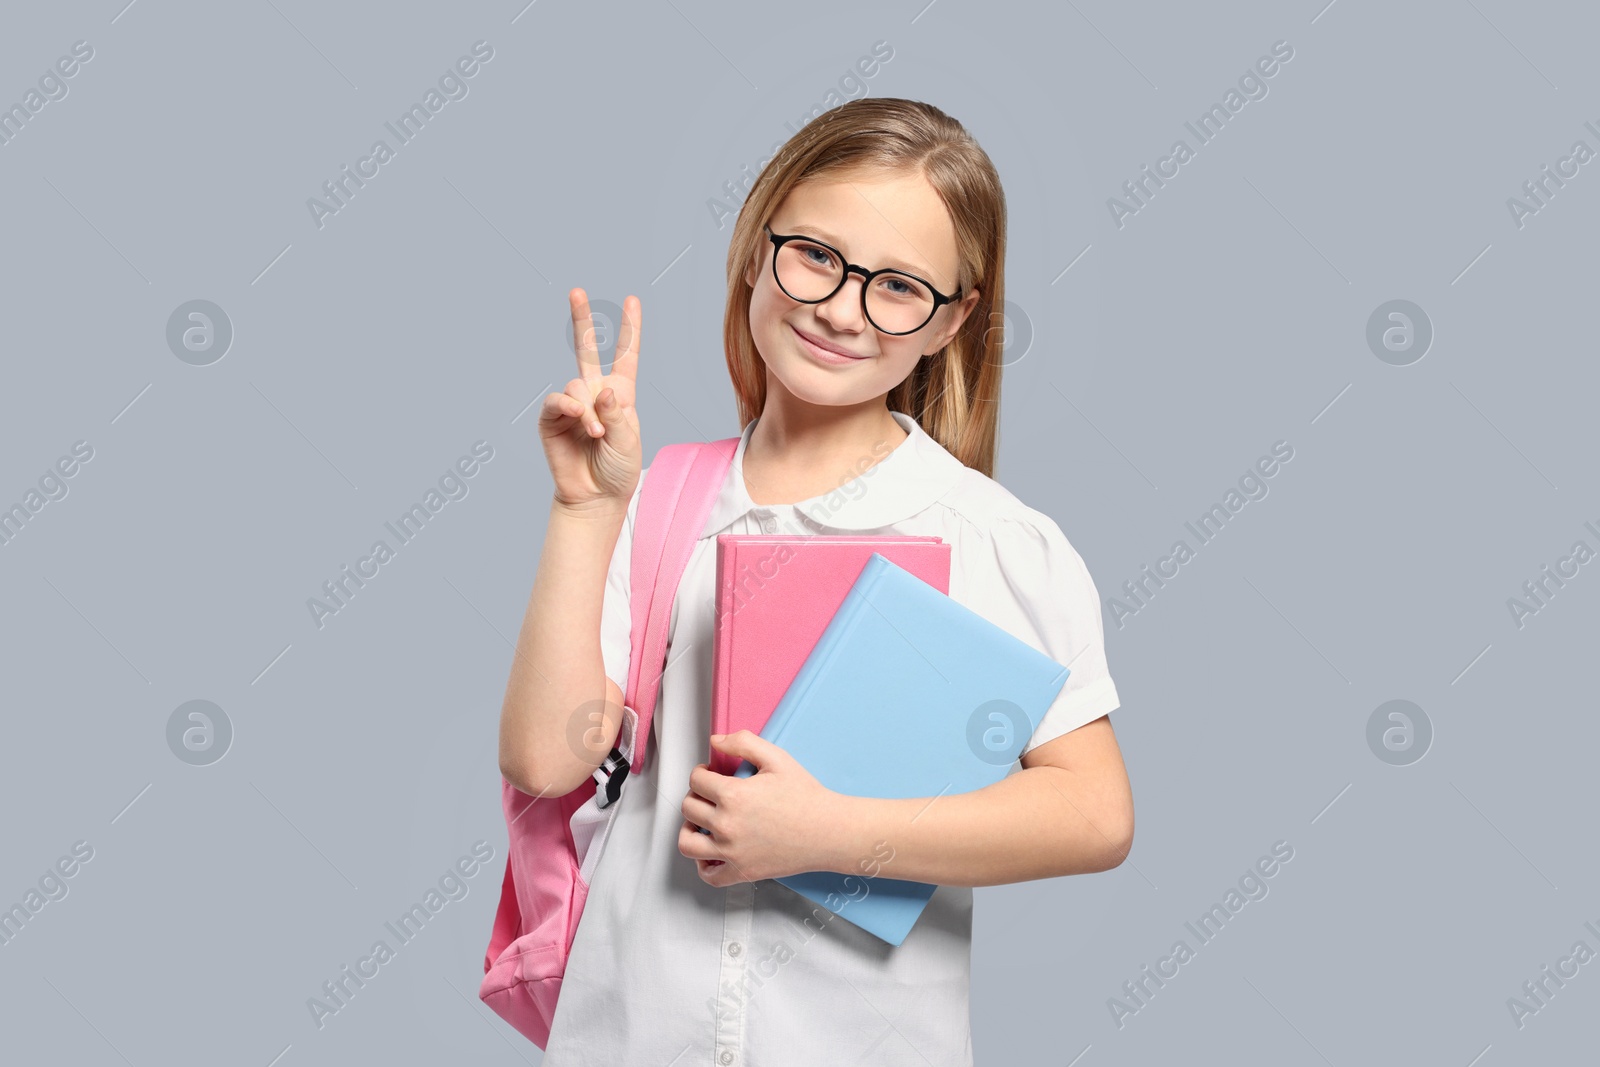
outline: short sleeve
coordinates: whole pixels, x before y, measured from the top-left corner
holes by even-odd
[[[631,656],[631,631],[632,623],[630,597],[631,562],[633,534],[643,482],[643,473],[632,497],[608,567],[602,608],[601,629],[601,649],[605,673],[626,696]]]
[[[1021,755],[1114,710],[1121,705],[1106,659],[1101,608],[1096,586],[1082,558],[1051,518],[1030,509],[1023,518],[996,520],[989,533],[996,573],[993,586],[985,593],[984,615],[1069,669],[1068,679],[1023,749]]]

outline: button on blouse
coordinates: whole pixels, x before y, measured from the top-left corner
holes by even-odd
[[[747,493],[742,462],[756,419],[746,425],[726,479],[690,557],[672,610],[668,653],[644,769],[626,778],[575,938],[544,1059],[546,1067],[631,1062],[687,1067],[804,1065],[971,1066],[969,995],[972,888],[940,885],[901,946],[891,946],[771,879],[719,888],[707,885],[676,847],[690,770],[709,756],[716,533],[937,535],[952,545],[950,596],[1071,669],[1066,684],[1025,746],[1025,752],[1116,709],[1120,703],[1106,663],[1098,593],[1083,561],[1051,518],[1023,504],[1000,484],[959,462],[905,413],[891,414],[910,436],[836,491],[791,505],[756,505]],[[605,673],[625,691],[630,663],[629,563],[639,496],[635,491],[607,573],[600,641]]]

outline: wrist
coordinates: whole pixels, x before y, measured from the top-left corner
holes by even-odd
[[[551,518],[587,525],[594,525],[619,529],[625,520],[629,503],[629,499],[615,500],[607,498],[576,504],[563,502],[558,499],[552,499]]]
[[[865,798],[832,792],[827,806],[828,824],[838,829],[826,843],[822,855],[817,857],[818,865],[814,869],[849,875],[862,873],[862,862],[871,856],[870,838],[872,831],[869,814],[863,803]]]

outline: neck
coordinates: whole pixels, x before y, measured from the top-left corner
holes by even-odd
[[[757,504],[787,504],[822,495],[850,481],[880,461],[909,436],[889,411],[884,396],[860,405],[841,407],[804,404],[771,389],[749,440],[743,460],[743,473],[750,499]]]

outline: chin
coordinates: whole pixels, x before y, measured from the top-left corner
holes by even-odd
[[[816,368],[800,367],[772,371],[771,375],[781,389],[802,403],[822,407],[841,407],[856,404],[867,398],[856,395],[862,391],[858,387],[844,391],[836,381],[829,381],[825,372],[813,373]]]

